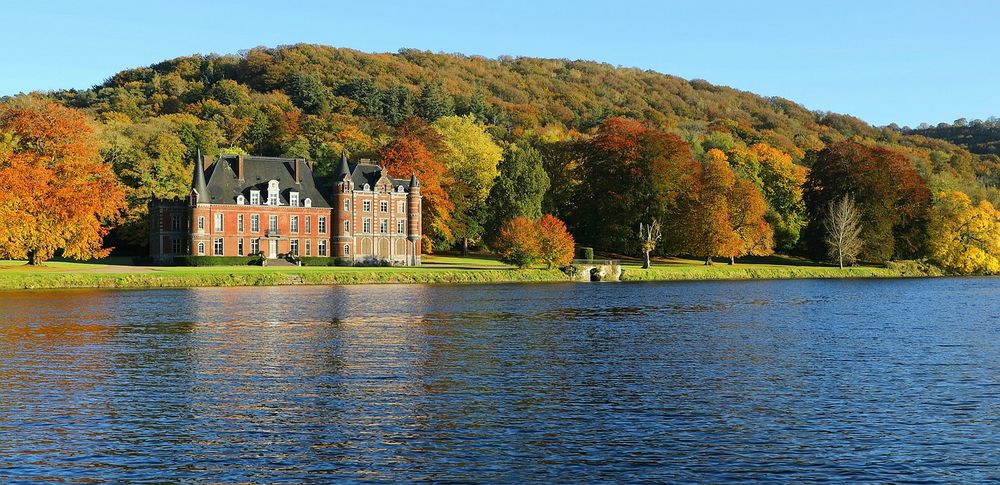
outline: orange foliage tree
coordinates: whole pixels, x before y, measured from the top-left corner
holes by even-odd
[[[424,251],[429,252],[433,249],[432,239],[451,239],[452,235],[449,224],[455,207],[443,187],[447,174],[445,166],[434,157],[416,136],[406,135],[381,150],[380,155],[382,166],[396,177],[404,178],[415,173],[421,185],[422,207],[422,217],[424,230]]]
[[[87,259],[106,256],[111,249],[101,247],[108,228],[106,224],[117,221],[126,207],[124,188],[117,180],[109,164],[103,163],[99,155],[99,145],[86,116],[82,112],[50,102],[29,98],[19,98],[0,104],[0,257],[28,260],[31,265],[40,264],[60,250],[65,257]]]
[[[498,259],[506,263],[515,265],[521,268],[527,267],[539,260],[541,252],[539,225],[534,220],[524,217],[515,217],[502,226],[494,244],[494,251]]]
[[[540,242],[540,260],[547,264],[547,268],[562,267],[569,265],[573,260],[575,242],[572,236],[568,231],[564,222],[554,216],[546,214],[538,221]]]

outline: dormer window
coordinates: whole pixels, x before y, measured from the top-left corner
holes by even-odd
[[[366,183],[363,187],[363,191],[369,191],[371,190],[370,185]]]
[[[245,205],[246,199],[245,201],[245,197],[241,194],[240,196],[239,194],[236,200],[236,201],[238,205]]]
[[[271,180],[268,184],[268,198],[267,205],[276,206],[280,205],[279,194],[279,185],[277,180]]]
[[[292,207],[298,207],[299,205],[299,193],[297,192],[290,192],[289,195],[289,205]]]
[[[250,204],[253,205],[260,205],[260,195],[261,195],[259,190],[251,190],[250,193]]]
[[[304,202],[304,207],[312,207],[312,203],[311,198],[305,198],[303,204]]]
[[[399,193],[401,193],[405,190],[404,189],[402,185],[398,185],[400,186],[397,186],[397,190],[395,190]]]

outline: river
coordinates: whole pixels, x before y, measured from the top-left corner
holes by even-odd
[[[972,482],[1000,478],[1000,279],[925,279],[498,285],[402,285],[0,292],[0,482],[19,480],[221,482],[227,483],[365,481],[583,482],[859,481]]]

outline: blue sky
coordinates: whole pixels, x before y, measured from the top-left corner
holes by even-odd
[[[319,1],[259,2],[246,0],[239,2],[209,1],[3,2],[5,20],[0,39],[0,96],[35,90],[90,87],[121,70],[193,53],[230,53],[260,45],[272,46],[302,42],[325,44],[371,52],[394,52],[403,47],[489,56],[516,55],[592,60],[642,68],[791,99],[813,109],[848,113],[878,125],[894,122],[904,125],[1000,116],[1000,99],[995,88],[1000,78],[1000,1],[931,1],[671,1],[653,2],[577,1],[433,2]]]

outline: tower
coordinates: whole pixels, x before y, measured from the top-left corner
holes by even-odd
[[[189,243],[189,251],[191,255],[198,255],[209,254],[210,243],[211,239],[206,229],[210,226],[210,199],[205,178],[204,161],[199,147],[197,153],[194,168],[191,193],[189,198],[190,214],[188,219],[191,237]]]
[[[409,263],[413,265],[420,265],[422,231],[421,214],[421,198],[419,186],[419,182],[414,174],[411,175],[409,191],[407,195],[407,231],[410,250],[411,250]]]
[[[341,161],[333,175],[333,195],[332,199],[330,237],[331,243],[331,255],[351,260],[357,252],[354,243],[353,233],[357,232],[353,215],[354,215],[353,192],[354,188],[346,153],[342,153]],[[349,225],[349,230],[345,231],[343,226],[346,221]]]

